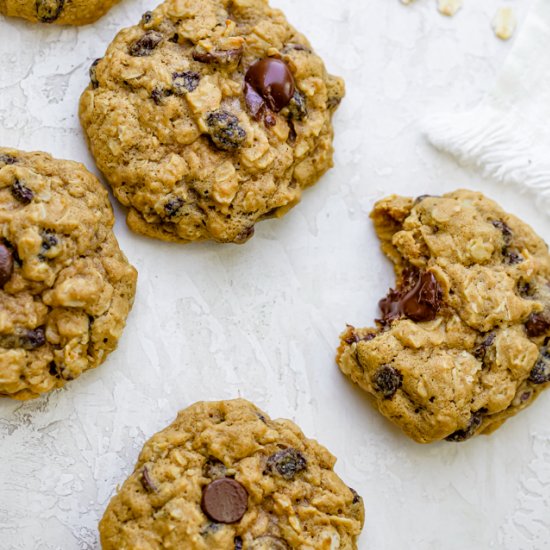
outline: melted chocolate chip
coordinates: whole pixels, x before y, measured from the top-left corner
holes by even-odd
[[[160,32],[154,31],[147,31],[143,36],[132,44],[129,49],[129,55],[136,57],[142,57],[151,55],[156,47],[162,40],[163,36]]]
[[[208,114],[206,120],[209,130],[210,136],[213,142],[219,149],[227,151],[232,151],[238,148],[246,139],[246,132],[239,124],[239,120],[235,115],[223,110],[218,110]]]
[[[382,365],[377,370],[373,376],[372,381],[373,387],[376,392],[381,394],[386,399],[391,399],[402,385],[403,377],[399,370],[389,365]]]
[[[189,92],[193,91],[198,87],[200,80],[200,76],[198,73],[191,71],[186,71],[179,73],[173,73],[172,78],[173,88],[175,95],[183,95]]]
[[[206,64],[230,65],[237,64],[240,60],[243,53],[243,47],[239,48],[224,50],[214,50],[208,51],[200,47],[196,47],[194,50],[192,55],[194,60]]]
[[[550,339],[546,339],[545,344],[541,349],[539,355],[538,359],[529,376],[530,381],[535,384],[542,384],[550,382],[550,349],[548,345],[550,343]]]
[[[283,61],[272,58],[265,58],[255,63],[249,67],[245,77],[245,81],[263,100],[269,109],[275,112],[278,112],[289,104],[293,97],[295,92],[295,85],[293,76],[288,67]]]
[[[229,524],[238,522],[244,515],[248,506],[248,494],[245,488],[236,480],[229,478],[221,478],[210,483],[203,488],[201,507],[204,513],[212,520],[219,523]]]
[[[447,437],[446,436],[446,440],[452,442],[461,442],[466,440],[472,437],[480,426],[481,426],[482,422],[483,415],[482,411],[478,411],[473,413],[470,419],[468,426],[463,430],[458,430],[452,434]]]
[[[3,288],[8,281],[10,280],[13,273],[14,265],[14,257],[12,251],[4,244],[0,243],[0,288]]]
[[[11,192],[14,198],[20,202],[25,205],[29,204],[32,200],[34,196],[33,191],[27,187],[19,180],[15,180],[11,188]]]
[[[532,313],[529,317],[525,323],[526,332],[529,337],[534,338],[542,336],[550,332],[550,319],[546,312],[540,312],[538,313]]]
[[[416,322],[430,321],[435,319],[441,306],[442,292],[435,276],[430,272],[422,272],[416,269],[409,269],[404,272],[401,287],[397,290],[390,290],[386,298],[382,299],[379,303],[383,318],[378,321],[386,326],[403,315]]]
[[[94,89],[98,88],[99,84],[98,80],[97,79],[96,70],[97,66],[101,60],[103,58],[97,58],[99,59],[95,59],[90,67],[89,71],[89,75],[92,87]]]
[[[46,23],[51,23],[57,20],[61,14],[63,10],[65,4],[65,0],[36,0],[35,8],[36,8],[37,19],[41,22]]]
[[[278,452],[270,456],[267,461],[267,470],[273,472],[275,469],[284,479],[289,480],[293,479],[295,475],[307,468],[307,462],[304,456],[297,450],[292,448],[288,448]]]
[[[141,476],[140,480],[141,480],[142,485],[146,491],[151,492],[157,492],[158,488],[151,476],[147,467],[148,466],[144,466],[142,470]]]

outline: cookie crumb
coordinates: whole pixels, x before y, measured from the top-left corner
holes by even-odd
[[[463,0],[438,0],[438,9],[440,13],[446,16],[452,17],[462,8],[463,4]]]
[[[496,36],[502,40],[509,40],[513,35],[517,25],[517,21],[512,8],[507,7],[503,7],[498,9],[493,21],[493,28]]]

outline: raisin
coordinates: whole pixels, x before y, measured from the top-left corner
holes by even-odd
[[[375,391],[381,394],[386,399],[391,399],[402,385],[403,377],[399,370],[389,365],[381,365],[376,372],[373,377],[372,381]]]
[[[99,85],[99,83],[97,79],[96,70],[97,66],[101,60],[103,58],[97,58],[99,59],[95,59],[91,66],[90,65],[89,73],[91,84],[93,89],[96,89]]]
[[[234,242],[238,244],[242,244],[249,240],[254,234],[255,233],[255,229],[254,225],[252,225],[242,231],[235,237]]]
[[[344,342],[350,345],[357,343],[361,341],[370,341],[376,337],[376,333],[368,333],[362,336],[360,336],[356,333],[354,329],[350,327],[348,335],[344,338]]]
[[[227,151],[232,151],[238,148],[246,139],[246,132],[239,124],[239,120],[235,115],[223,110],[217,110],[208,114],[206,120],[209,129],[209,133],[213,142],[219,149]]]
[[[21,180],[15,180],[11,188],[11,192],[14,198],[23,204],[27,205],[31,202],[34,196],[34,192],[19,181]]]
[[[293,479],[297,474],[307,468],[307,462],[304,456],[297,450],[293,448],[289,448],[278,452],[270,456],[267,461],[267,469],[273,472],[274,468],[284,479],[289,480]]]
[[[146,11],[142,16],[141,20],[141,24],[144,25],[148,24],[152,20],[153,14],[151,11]]]
[[[241,537],[240,536],[236,536],[234,539],[234,550],[242,550],[243,548],[243,542]]]
[[[179,197],[175,197],[170,199],[165,203],[164,208],[165,214],[169,217],[173,217],[178,214],[179,211],[184,204],[184,200]]]
[[[300,91],[296,90],[288,106],[289,112],[291,117],[295,120],[300,121],[306,118],[308,114],[307,106],[305,97]]]
[[[505,247],[502,251],[506,264],[511,265],[516,265],[524,261],[523,257],[520,253],[515,250]]]
[[[51,23],[58,19],[64,7],[65,0],[36,0],[36,5],[35,3],[37,17],[39,21],[46,23]]]
[[[199,46],[194,49],[192,56],[194,60],[206,64],[211,64],[226,65],[237,64],[241,59],[243,52],[243,48],[237,48],[225,50],[216,50],[208,51]]]
[[[171,95],[172,95],[172,91],[170,90],[165,90],[161,88],[154,88],[151,94],[151,97],[157,106],[162,104],[162,99]]]
[[[535,384],[542,384],[550,382],[550,349],[548,346],[550,339],[547,338],[544,346],[540,351],[539,357],[529,376],[529,380]]]
[[[43,346],[46,342],[44,327],[37,327],[39,328],[24,330],[25,329],[18,330],[13,334],[6,334],[0,335],[0,347],[7,349],[16,349],[18,348],[31,351]]]
[[[0,243],[0,288],[3,288],[6,283],[10,280],[13,273],[14,267],[14,255],[11,249],[5,244]]]
[[[50,375],[55,377],[56,378],[60,379],[62,377],[61,376],[58,370],[56,363],[52,361],[53,362],[50,362],[48,369]]]
[[[146,491],[151,492],[157,492],[158,488],[151,476],[147,467],[148,466],[144,466],[142,470],[141,478],[140,478],[142,485]]]
[[[532,313],[529,317],[525,323],[525,327],[527,335],[531,338],[539,337],[544,335],[550,331],[550,320],[548,315],[544,312],[540,312],[538,313]]]
[[[198,73],[191,71],[186,71],[180,73],[176,72],[172,74],[173,89],[174,93],[178,95],[183,95],[189,92],[193,92],[198,86],[200,81],[200,76]]]
[[[0,154],[0,164],[11,165],[15,164],[17,161],[17,159],[11,155],[8,155]]]
[[[477,346],[473,352],[474,357],[481,361],[485,358],[488,348],[492,345],[495,339],[496,335],[493,331]]]
[[[510,244],[512,240],[513,233],[510,227],[506,223],[501,220],[494,220],[490,223],[502,233],[505,244]]]
[[[163,38],[162,34],[156,31],[147,31],[143,36],[132,44],[129,49],[129,55],[136,57],[142,57],[151,55],[153,51]]]
[[[203,475],[208,478],[212,479],[216,479],[226,477],[226,473],[227,473],[225,465],[217,459],[210,456],[205,463],[203,467]]]
[[[447,441],[454,442],[461,442],[466,440],[472,437],[480,426],[481,425],[483,416],[482,411],[478,411],[473,413],[470,419],[468,426],[463,430],[458,430],[453,433],[446,438]]]
[[[362,498],[353,488],[349,487],[350,490],[353,496],[352,504],[356,504],[360,502],[361,502]]]

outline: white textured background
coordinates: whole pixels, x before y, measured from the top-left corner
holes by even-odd
[[[464,186],[480,189],[501,202],[504,207],[530,221],[543,236],[550,238],[550,220],[537,210],[535,198],[484,180],[430,149],[418,132],[422,116],[437,111],[473,107],[490,87],[511,45],[495,39],[489,24],[498,5],[514,6],[520,21],[531,3],[527,0],[466,0],[464,10],[451,20],[436,13],[435,0],[420,0],[406,8],[396,0],[273,0],[312,41],[332,72],[345,76],[349,92],[336,117],[336,166],[285,219],[260,223],[252,241],[241,247],[208,243],[184,246],[164,244],[129,234],[119,209],[116,231],[123,249],[140,271],[137,300],[118,350],[103,366],[49,396],[25,404],[0,400],[0,549],[88,550],[98,548],[96,525],[110,496],[131,469],[144,440],[172,420],[177,410],[197,400],[245,396],[273,415],[295,419],[309,436],[317,438],[339,457],[337,468],[344,479],[364,496],[367,518],[359,548],[375,550],[540,550],[550,547],[550,395],[543,395],[536,404],[488,438],[480,437],[463,444],[442,443],[423,447],[410,441],[371,409],[364,397],[338,371],[333,358],[339,335],[346,322],[368,326],[376,314],[376,303],[393,281],[390,267],[380,253],[367,216],[375,200],[391,192],[411,194],[438,193]],[[93,169],[77,120],[77,100],[88,79],[87,72],[92,59],[101,56],[118,28],[137,22],[141,13],[155,4],[148,0],[125,0],[94,26],[79,29],[33,26],[21,21],[0,19],[0,144],[32,150],[44,149],[59,157],[80,160]]]

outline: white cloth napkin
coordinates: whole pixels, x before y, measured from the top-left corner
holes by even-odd
[[[457,114],[437,114],[424,121],[423,129],[428,140],[438,149],[450,153],[461,163],[473,165],[485,175],[506,183],[516,184],[521,189],[529,188],[536,196],[538,204],[546,213],[550,213],[550,0],[536,0],[531,9],[493,90],[473,111]]]

